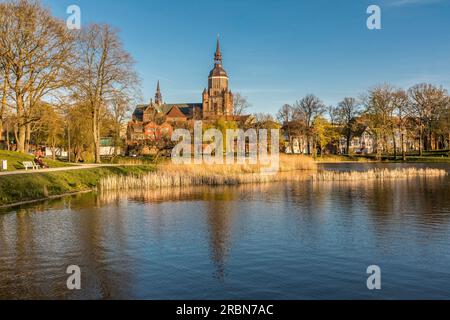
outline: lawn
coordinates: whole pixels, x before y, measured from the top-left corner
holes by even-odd
[[[396,160],[391,154],[390,156],[384,155],[382,156],[381,160],[377,160],[375,155],[349,155],[351,156],[343,155],[326,155],[322,156],[315,157],[315,162],[326,162],[330,163],[349,162],[374,162],[378,161],[383,162],[403,162],[401,155],[397,155]],[[416,155],[408,155],[406,158],[406,162],[417,163],[450,163],[450,158],[448,157],[448,153],[444,152],[439,153],[436,152],[432,153],[426,153],[422,156]]]
[[[10,151],[6,151],[0,150],[0,161],[7,160],[8,164],[8,170],[6,171],[11,171],[24,170],[22,163],[24,161],[33,161],[34,157],[33,155],[24,154],[16,152]],[[64,162],[51,160],[49,159],[44,159],[44,163],[51,168],[64,167],[72,166],[69,164]]]

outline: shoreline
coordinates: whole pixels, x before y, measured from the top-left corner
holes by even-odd
[[[73,196],[75,195],[89,193],[95,191],[94,189],[89,189],[91,190],[85,190],[73,192],[57,195],[53,195],[46,198],[44,198],[32,200],[23,201],[15,203],[3,205],[0,205],[0,210],[5,209],[12,208],[24,205],[38,203],[56,199],[63,198],[69,196]]]
[[[163,168],[159,170],[154,166],[132,166],[114,167],[106,167],[88,168],[81,170],[73,170],[53,172],[37,172],[33,174],[26,173],[22,175],[17,174],[0,177],[0,209],[6,209],[24,205],[42,202],[74,195],[92,192],[96,190],[119,191],[142,189],[153,189],[195,186],[218,186],[250,184],[259,184],[276,182],[291,181],[323,180],[321,176],[330,179],[330,174],[333,175],[332,179],[343,180],[343,173],[320,172],[325,170],[308,169],[290,170],[282,171],[273,176],[262,176],[255,173],[231,172],[221,173],[213,170],[204,172],[193,167],[179,171],[179,168]],[[394,162],[348,162],[337,161],[333,162],[320,162],[315,164],[319,167],[323,164],[374,164],[381,163],[388,164]],[[421,177],[434,176],[443,174],[430,171],[426,172],[420,172],[410,167],[415,171],[406,176],[413,177]],[[391,174],[391,178],[400,179],[401,170],[409,170],[405,169],[385,169],[389,171],[383,180]],[[362,175],[368,175],[368,172],[353,174],[352,180],[365,179]],[[437,163],[416,162],[431,165]],[[298,171],[299,175],[293,175],[292,171]]]
[[[155,170],[155,166],[107,166],[105,167],[97,167],[74,170],[46,172],[39,172],[20,174],[6,175],[0,176],[0,208],[15,206],[26,203],[51,199],[57,197],[95,190],[98,186],[101,179],[110,176],[136,176],[151,172]]]

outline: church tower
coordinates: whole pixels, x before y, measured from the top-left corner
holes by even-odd
[[[157,105],[161,105],[163,104],[161,91],[160,88],[160,83],[158,79],[156,94],[155,95],[155,102]]]
[[[229,78],[222,66],[223,59],[220,47],[220,42],[218,37],[217,42],[216,51],[214,57],[214,67],[210,73],[208,79],[208,89],[205,89],[203,93],[203,118],[217,118],[221,116],[229,116],[233,115],[233,95],[229,89]]]

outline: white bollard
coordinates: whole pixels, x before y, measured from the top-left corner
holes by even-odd
[[[7,160],[2,160],[1,163],[1,170],[3,171],[7,171]]]

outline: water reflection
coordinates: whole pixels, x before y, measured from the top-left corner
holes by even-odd
[[[393,181],[362,181],[300,182],[222,187],[203,187],[126,192],[108,192],[85,194],[14,209],[0,217],[0,298],[143,298],[147,299],[250,298],[273,299],[332,298],[450,298],[447,288],[450,283],[450,275],[447,266],[450,261],[450,178],[428,178]],[[364,285],[365,266],[378,262],[386,271],[387,286],[380,295],[366,292]],[[83,273],[83,291],[67,292],[65,268],[72,264],[80,265]]]

